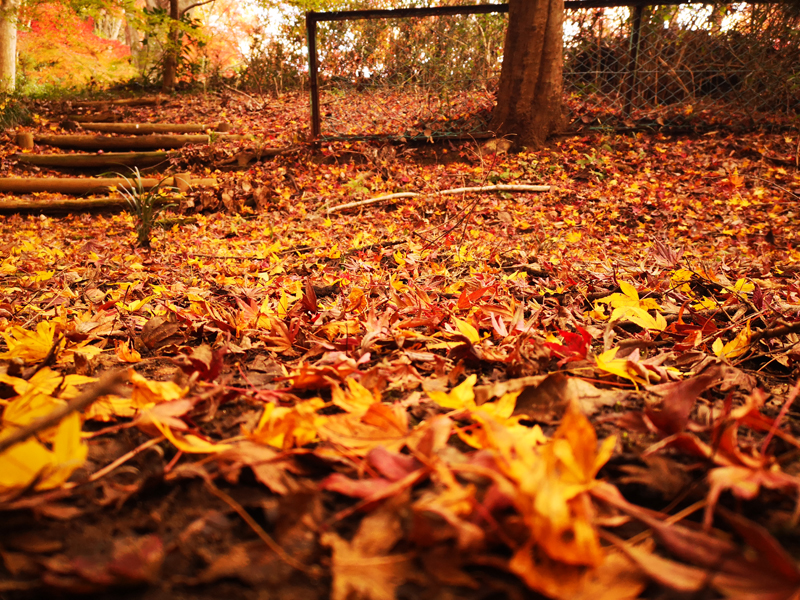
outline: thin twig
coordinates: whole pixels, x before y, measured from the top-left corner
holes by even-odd
[[[288,565],[297,570],[308,573],[310,572],[308,567],[287,554],[283,549],[249,514],[244,508],[231,497],[216,486],[210,479],[206,478],[205,483],[210,492],[230,506],[251,528],[266,545],[283,561]]]
[[[551,190],[551,186],[531,185],[490,185],[492,186],[466,187],[438,191],[436,194],[440,195],[466,193],[491,192],[546,192]],[[411,198],[422,196],[422,193],[410,192],[400,192],[370,199],[352,202],[340,205],[327,209],[326,212],[330,213],[348,209],[366,206],[384,201],[402,198]]]
[[[138,454],[151,447],[167,439],[162,435],[151,439],[138,446],[132,450],[124,454],[104,467],[95,472],[88,478],[88,482],[93,482],[98,480],[126,462]]]
[[[127,381],[127,370],[118,370],[104,376],[97,384],[70,401],[65,405],[53,411],[48,415],[37,420],[30,424],[15,431],[6,437],[0,440],[0,453],[17,444],[24,441],[42,431],[56,425],[64,418],[73,412],[80,411],[92,404],[97,398],[114,393],[119,385]]]
[[[791,390],[778,415],[774,420],[772,425],[767,435],[762,444],[761,450],[761,454],[765,455],[770,442],[776,433],[781,422],[784,417],[800,392],[800,380],[799,378]]]

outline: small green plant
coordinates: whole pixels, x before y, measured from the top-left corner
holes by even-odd
[[[176,204],[163,204],[167,191],[178,191],[172,186],[164,186],[165,178],[161,179],[154,187],[146,187],[138,168],[134,168],[130,178],[120,174],[116,174],[127,182],[118,190],[122,195],[126,203],[129,213],[136,218],[137,246],[149,248],[152,229],[156,221],[158,213]]]
[[[0,129],[12,129],[22,125],[27,125],[31,123],[32,119],[31,114],[27,106],[18,96],[0,93]]]

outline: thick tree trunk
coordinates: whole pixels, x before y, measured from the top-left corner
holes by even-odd
[[[14,92],[16,85],[16,55],[17,37],[16,14],[19,4],[19,0],[0,0],[0,92]]]
[[[560,129],[563,124],[562,66],[564,0],[509,0],[509,23],[504,48],[504,54],[497,101],[490,128],[498,137],[507,137],[514,147],[539,148],[549,136]]]
[[[177,68],[180,50],[179,43],[180,41],[178,24],[180,17],[179,0],[170,0],[170,19],[168,40],[164,55],[162,89],[162,92],[167,93],[174,91],[177,81]]]

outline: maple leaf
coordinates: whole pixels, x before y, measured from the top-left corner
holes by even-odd
[[[349,542],[330,532],[322,534],[321,542],[332,550],[331,565],[333,580],[331,594],[332,600],[348,600],[355,597],[367,600],[393,600],[397,597],[395,591],[412,573],[412,554],[390,554],[391,550],[402,537],[403,531],[396,505],[390,502],[363,519],[353,539]]]
[[[355,414],[332,415],[319,425],[318,434],[321,439],[337,447],[343,448],[357,455],[366,455],[374,449],[381,446],[388,450],[398,451],[406,445],[409,434],[408,417],[406,411],[399,405],[392,406],[381,403],[373,403],[364,414]]]
[[[152,295],[144,298],[127,303],[127,304],[122,301],[118,301],[116,304],[117,307],[122,309],[127,312],[132,313],[136,313],[140,311],[149,301],[156,296]]]
[[[127,339],[126,341],[115,343],[115,353],[119,360],[126,363],[136,363],[142,360],[141,354],[137,350],[130,348]]]
[[[558,363],[559,367],[569,362],[586,359],[587,354],[589,350],[592,338],[586,330],[579,326],[576,333],[562,330],[558,330],[558,333],[564,341],[563,345],[553,336],[548,336],[548,340],[543,345],[548,348],[557,356],[561,357]]]
[[[181,451],[186,453],[195,454],[218,453],[230,449],[232,446],[228,444],[216,443],[211,442],[196,435],[188,433],[177,433],[172,431],[169,426],[154,417],[151,412],[149,420],[173,445]]]
[[[5,340],[8,351],[0,354],[0,358],[12,359],[16,358],[28,362],[35,362],[43,359],[50,353],[59,326],[53,321],[42,321],[37,324],[35,331],[29,331],[21,327],[12,326],[6,331],[0,333]]]
[[[21,395],[33,392],[48,395],[53,395],[58,391],[57,396],[66,399],[72,398],[78,394],[77,386],[96,381],[98,378],[75,374],[64,375],[47,367],[42,367],[27,380],[0,373],[0,382],[6,383],[12,386],[17,393]]]
[[[466,321],[453,317],[453,319],[459,332],[472,344],[478,344],[481,339],[480,335],[476,328]]]
[[[476,405],[474,400],[475,396],[473,389],[477,380],[477,375],[473,374],[468,377],[461,383],[449,392],[444,392],[431,390],[427,392],[428,396],[435,402],[444,408],[456,410],[467,409],[475,409]]]
[[[655,532],[661,542],[673,555],[692,564],[680,563],[652,553],[645,548],[614,540],[615,545],[637,564],[652,579],[668,588],[683,592],[699,592],[710,587],[733,599],[766,600],[790,600],[796,598],[800,589],[800,570],[796,562],[764,528],[726,510],[721,511],[723,516],[746,542],[749,547],[745,550],[741,549],[728,537],[722,538],[678,524],[668,524],[653,517],[651,513],[627,502],[616,489],[609,485],[595,487],[593,494],[645,524]]]
[[[132,391],[131,400],[133,406],[140,409],[156,403],[164,402],[179,399],[186,395],[188,388],[182,387],[176,383],[171,381],[162,382],[149,380],[131,369],[129,372],[129,380],[133,387]]]
[[[619,348],[615,347],[595,357],[596,362],[598,369],[617,376],[621,378],[630,380],[636,385],[649,383],[648,379],[644,378],[642,369],[638,368],[634,362],[625,358],[615,358]]]
[[[84,416],[86,420],[92,420],[106,422],[111,421],[118,417],[127,418],[135,417],[137,413],[137,409],[133,406],[130,398],[125,398],[111,395],[101,397],[96,400],[84,411]]]
[[[318,397],[298,403],[292,407],[282,407],[272,403],[267,404],[257,425],[253,431],[245,431],[246,435],[254,441],[278,448],[286,448],[301,447],[317,440],[319,430],[329,417],[319,415],[318,411],[327,404]]]
[[[752,332],[750,326],[750,321],[748,320],[744,329],[739,332],[734,339],[726,343],[723,342],[721,338],[717,338],[712,345],[712,349],[716,356],[729,360],[737,358],[746,353],[750,344],[750,340],[752,336]]]
[[[625,320],[636,324],[646,329],[662,331],[668,326],[663,316],[659,313],[660,307],[654,299],[648,298],[640,300],[637,290],[630,284],[620,281],[619,283],[622,293],[615,293],[596,301],[596,303],[607,304],[614,309],[609,317],[609,321]],[[652,317],[647,310],[656,310],[656,316]]]
[[[510,429],[489,417],[476,413],[475,417],[486,431],[486,448],[494,454],[499,469],[515,486],[515,491],[506,493],[523,518],[530,535],[525,545],[519,548],[511,562],[511,568],[537,590],[547,592],[548,586],[527,576],[536,571],[543,558],[537,558],[539,549],[547,555],[546,561],[555,561],[572,565],[599,565],[603,555],[596,532],[592,524],[592,513],[585,495],[596,483],[595,474],[611,455],[615,442],[614,438],[608,438],[598,447],[594,429],[575,403],[571,403],[552,441],[532,445],[528,436],[518,430]]]
[[[7,330],[0,333],[5,339],[8,351],[0,354],[0,359],[18,359],[28,363],[36,362],[42,360],[55,350],[62,360],[72,360],[75,352],[79,351],[84,354],[93,356],[102,352],[99,348],[87,345],[89,341],[85,340],[68,348],[68,340],[58,336],[64,329],[64,324],[56,320],[38,322],[35,331],[30,331],[24,328],[16,326],[10,326]]]
[[[379,393],[374,396],[372,392],[363,386],[353,378],[348,378],[346,381],[348,389],[344,391],[338,386],[332,387],[332,400],[335,405],[349,413],[360,416],[366,413],[370,407],[377,402],[381,402]]]
[[[56,428],[52,440],[52,451],[33,437],[13,446],[0,455],[0,492],[21,489],[34,485],[35,490],[45,490],[61,486],[77,468],[83,465],[88,454],[88,446],[81,439],[81,420],[79,414],[73,413],[64,418]],[[4,427],[0,432],[0,439],[14,431],[14,427]]]

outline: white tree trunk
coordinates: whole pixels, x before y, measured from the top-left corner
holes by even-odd
[[[16,23],[19,0],[0,0],[0,92],[13,92],[16,85],[16,62],[17,28]]]

